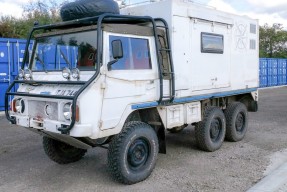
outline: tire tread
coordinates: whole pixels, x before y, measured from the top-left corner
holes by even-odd
[[[219,110],[220,110],[223,116],[224,116],[223,112],[218,107],[212,106],[206,106],[204,110],[203,117],[202,121],[198,123],[197,124],[195,128],[195,132],[196,140],[198,148],[204,151],[211,152],[215,151],[218,149],[211,146],[210,147],[206,141],[206,137],[205,139],[206,134],[210,134],[206,131],[209,131],[209,129],[206,129],[205,125],[208,120],[209,122],[210,115],[215,112]]]
[[[246,126],[248,126],[248,119],[246,106],[243,103],[239,102],[234,102],[227,106],[227,107],[224,113],[226,118],[226,134],[225,139],[228,141],[232,142],[236,142],[241,140],[244,138],[237,139],[239,138],[235,138],[237,137],[233,135],[232,130],[233,124],[232,119],[234,114],[233,114],[237,108],[242,108],[246,113]],[[246,128],[247,130],[247,127]]]
[[[121,133],[115,136],[109,144],[108,153],[108,168],[113,178],[121,183],[130,185],[139,182],[143,181],[145,178],[140,179],[135,181],[128,179],[123,176],[121,172],[120,161],[119,156],[120,158],[120,149],[125,141],[125,137],[126,137],[138,128],[143,128],[148,129],[146,128],[154,129],[145,123],[138,121],[131,121],[127,123],[126,123]]]
[[[87,151],[88,150],[80,149],[77,148],[77,149],[76,153],[72,154],[68,155],[70,156],[65,156],[65,155],[60,153],[57,149],[56,144],[57,146],[57,142],[60,142],[45,136],[43,138],[43,147],[46,154],[50,159],[59,164],[67,164],[72,163],[78,161],[84,156]]]

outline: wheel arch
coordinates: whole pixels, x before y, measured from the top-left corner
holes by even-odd
[[[125,124],[131,121],[141,121],[150,125],[155,131],[157,135],[159,143],[159,153],[167,154],[166,153],[166,145],[165,132],[165,128],[161,118],[159,114],[157,109],[154,107],[152,108],[148,108],[135,110],[130,113],[127,117],[124,124]]]
[[[254,92],[238,96],[238,100],[236,100],[244,104],[249,112],[257,112],[258,110],[258,102],[257,104],[258,98],[258,92],[256,92],[258,91]]]

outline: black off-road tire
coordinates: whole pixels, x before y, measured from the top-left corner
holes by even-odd
[[[60,12],[61,17],[63,21],[67,21],[84,18],[87,17],[91,17],[98,16],[105,13],[115,14],[119,14],[119,8],[118,3],[112,0],[77,0],[65,4],[61,7]]]
[[[46,154],[50,159],[59,164],[66,164],[78,161],[84,156],[87,151],[87,150],[77,148],[67,144],[53,139],[45,136],[43,138],[43,147]]]
[[[226,120],[223,112],[220,108],[216,107],[206,107],[204,113],[202,121],[197,124],[195,128],[195,133],[197,144],[199,149],[209,152],[212,152],[217,150],[221,147],[225,137],[226,127]]]
[[[248,114],[246,106],[243,103],[239,102],[234,102],[227,106],[226,111],[225,109],[226,125],[226,137],[224,138],[228,141],[235,142],[241,141],[244,138],[248,128]]]
[[[111,173],[114,178],[118,181],[125,184],[133,184],[141,181],[146,179],[150,175],[154,168],[156,163],[158,152],[159,145],[158,140],[156,133],[152,127],[145,123],[137,121],[131,121],[126,124],[121,132],[113,138],[109,145],[108,152],[108,166]]]

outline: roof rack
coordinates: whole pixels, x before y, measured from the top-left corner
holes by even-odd
[[[120,10],[121,9],[129,7],[132,7],[137,5],[148,4],[156,2],[164,1],[166,0],[148,0],[140,2],[134,3],[130,3],[130,1],[131,0],[128,0],[129,3],[125,4],[125,2],[123,5],[123,1],[121,1],[119,0],[118,2],[120,6]],[[196,5],[209,8],[214,9],[216,9],[216,7],[212,6],[199,2],[192,0],[181,0],[184,2],[188,3],[192,3]],[[119,3],[122,2],[122,4]]]
[[[122,3],[124,4],[120,4],[120,9],[134,6],[138,5],[147,4],[154,3],[155,2],[164,1],[162,0],[148,0],[140,2],[134,3],[130,3],[130,0],[129,1],[129,3],[128,4]]]

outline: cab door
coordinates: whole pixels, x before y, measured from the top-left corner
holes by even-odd
[[[101,129],[109,129],[115,127],[119,122],[125,110],[129,110],[133,104],[144,103],[149,103],[157,100],[157,93],[156,86],[158,82],[157,64],[156,57],[151,53],[155,53],[154,37],[116,34],[110,33],[105,34],[105,42],[109,42],[103,46],[105,46],[105,59],[104,63],[108,64],[110,61],[114,61],[111,66],[106,68],[103,97],[103,102],[101,118],[102,125]],[[122,45],[123,57],[117,60],[113,59],[112,48],[112,41],[120,41]]]

